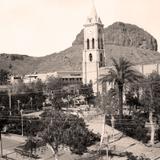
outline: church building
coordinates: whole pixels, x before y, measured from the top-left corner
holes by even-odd
[[[103,26],[104,26],[101,21],[100,17],[98,17],[95,7],[93,5],[93,7],[90,14],[87,18],[86,22],[84,25],[84,41],[83,60],[82,64],[83,74],[83,83],[86,84],[92,83],[93,87],[93,91],[97,93],[98,92],[100,87],[98,82],[98,78],[100,75],[100,69],[103,67],[105,67],[105,60],[104,41],[104,30]]]
[[[109,84],[105,84],[105,87],[101,85],[98,81],[99,77],[105,74],[107,74],[108,70],[112,67],[111,61],[111,57],[110,58],[106,57],[107,53],[107,48],[105,47],[104,36],[104,26],[100,18],[97,13],[95,6],[93,5],[90,15],[88,16],[86,21],[84,25],[84,39],[83,44],[84,42],[82,65],[82,79],[84,84],[88,84],[92,83],[94,93],[102,92],[102,91],[104,87],[106,91],[107,90],[111,87]],[[150,55],[148,56],[152,57],[146,61],[143,61],[143,57],[140,63],[136,64],[133,63],[133,67],[140,72],[146,76],[155,71],[159,74],[160,68],[159,62],[160,58],[160,54],[157,52],[152,52],[152,50]],[[117,47],[117,50],[113,52],[111,56],[115,58],[118,59],[117,54],[115,55],[114,56],[115,52],[119,52]],[[133,58],[131,56],[131,63]],[[145,51],[147,53],[151,51]],[[121,57],[120,53],[118,56]],[[135,60],[136,57],[133,55]],[[141,57],[141,55],[138,56]]]

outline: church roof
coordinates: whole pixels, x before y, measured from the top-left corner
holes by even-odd
[[[102,24],[100,17],[98,17],[98,16],[94,3],[91,10],[91,11],[88,17],[87,18],[86,25],[89,24],[96,24],[94,23]]]

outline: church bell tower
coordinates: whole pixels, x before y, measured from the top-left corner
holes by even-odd
[[[92,83],[93,89],[93,90],[95,94],[99,92],[99,84],[98,80],[99,76],[99,72],[100,68],[105,66],[105,62],[104,45],[104,30],[103,25],[100,18],[98,17],[95,6],[93,5],[90,15],[88,16],[85,24],[84,25],[84,40],[83,59],[82,67],[83,71],[83,83],[86,84]]]

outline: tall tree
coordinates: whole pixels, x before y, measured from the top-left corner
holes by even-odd
[[[48,90],[52,92],[49,96],[50,100],[52,103],[52,109],[49,111],[44,112],[41,116],[43,118],[41,118],[43,129],[37,135],[37,136],[42,138],[43,142],[50,148],[54,155],[55,159],[56,160],[58,160],[58,156],[59,148],[62,146],[68,146],[73,153],[79,154],[83,154],[87,149],[87,147],[94,143],[97,140],[99,140],[99,137],[93,133],[89,131],[83,119],[69,113],[64,112],[60,109],[64,106],[64,102],[62,100],[63,96],[68,96],[62,92],[61,93],[62,88],[61,84],[57,79],[51,78],[53,79],[49,79],[48,84],[47,83]],[[32,141],[36,142],[35,141],[32,137],[27,143],[32,143]],[[29,147],[25,149],[31,149],[29,148],[33,145],[27,144],[25,145]]]
[[[3,69],[0,69],[0,85],[6,85],[7,83],[7,81],[9,77],[9,72]]]
[[[142,91],[141,102],[144,107],[144,113],[145,111],[148,115],[151,129],[151,135],[150,139],[151,145],[154,145],[155,133],[155,117],[159,119],[160,119],[160,115],[159,117],[160,111],[160,75],[158,73],[154,72],[147,77],[143,83],[142,87]],[[154,112],[154,116],[153,118],[153,114]]]
[[[53,109],[59,110],[66,105],[63,101],[63,98],[66,98],[67,96],[66,92],[63,90],[63,86],[62,81],[58,78],[53,77],[49,77],[47,81],[46,87],[47,93],[48,91],[48,97],[51,103]]]
[[[60,78],[56,78],[51,76],[51,78],[50,76],[47,80],[47,82],[46,86],[47,90],[54,92],[58,92],[58,91],[62,90],[63,84]]]
[[[0,153],[2,158],[3,154],[3,152],[2,139],[2,135],[1,134],[4,127],[8,122],[8,118],[9,114],[8,110],[6,110],[6,108],[4,106],[0,106],[0,144],[1,148],[0,146],[1,150],[0,152],[2,153]]]
[[[160,75],[155,72],[151,73],[145,80],[146,81],[143,81],[141,86],[142,88],[142,92],[141,99],[140,99],[142,104],[145,108],[144,109],[145,112],[149,113],[149,111],[153,111],[154,112],[158,115],[160,114]]]
[[[94,95],[92,83],[88,83],[90,84],[83,84],[81,85],[79,91],[80,89],[80,94],[82,94],[85,98],[85,99],[89,105],[92,103],[94,103]]]
[[[102,83],[105,82],[113,83],[115,88],[119,89],[118,90],[119,108],[119,112],[120,120],[123,116],[123,97],[124,85],[128,83],[133,83],[137,81],[139,81],[140,78],[142,78],[142,75],[137,71],[133,69],[132,64],[132,63],[123,57],[120,57],[119,60],[112,58],[113,67],[110,69],[108,74],[102,76],[102,78],[100,78],[100,80]]]
[[[137,113],[137,107],[140,107],[141,105],[139,97],[140,99],[140,92],[142,89],[142,87],[140,83],[136,83],[138,84],[131,84],[131,85],[127,87],[127,91],[125,95],[126,99],[125,98],[126,104],[127,105],[129,106],[129,114],[131,114],[131,111],[136,111]]]
[[[118,99],[116,90],[112,88],[106,93],[100,94],[96,97],[96,105],[101,112],[105,114],[111,115],[115,114],[115,113],[117,110]]]
[[[59,110],[50,110],[52,111],[43,113],[41,121],[42,123],[43,129],[34,137],[29,137],[29,138],[25,146],[25,149],[31,151],[33,148],[33,144],[35,148],[39,146],[39,144],[45,145],[49,148],[50,148],[54,156],[54,160],[58,160],[59,147],[60,148],[65,147],[69,146],[68,147],[71,151],[73,153],[81,155],[85,152],[87,151],[87,147],[93,144],[97,141],[99,140],[99,136],[88,130],[88,129],[83,119],[71,114],[67,114]],[[42,139],[41,143],[36,140],[38,136],[38,140]]]

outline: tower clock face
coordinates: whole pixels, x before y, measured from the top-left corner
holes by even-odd
[[[91,34],[92,32],[91,28],[89,31],[88,29],[88,34]]]

